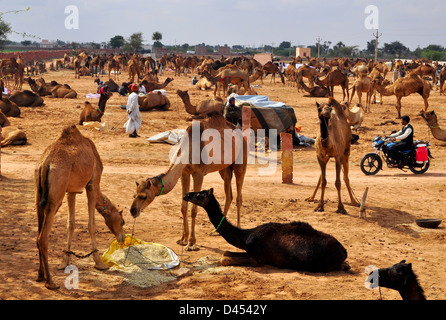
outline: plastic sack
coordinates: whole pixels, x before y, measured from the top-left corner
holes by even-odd
[[[115,267],[121,269],[132,266],[132,261],[126,261],[125,265],[120,264],[119,262],[115,260],[116,252],[120,250],[123,251],[132,250],[139,251],[133,246],[139,246],[139,248],[148,248],[152,247],[157,249],[164,250],[168,253],[169,257],[168,261],[164,261],[160,263],[155,263],[158,258],[144,255],[140,258],[147,261],[147,267],[143,266],[146,270],[152,269],[154,270],[169,269],[173,268],[179,265],[180,262],[178,256],[170,249],[161,244],[157,243],[147,242],[140,240],[130,235],[126,235],[125,241],[121,245],[115,238],[111,243],[107,251],[102,254],[101,258],[104,263],[110,267]],[[125,251],[121,253],[126,254]]]

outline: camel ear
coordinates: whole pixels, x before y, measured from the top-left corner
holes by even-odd
[[[407,260],[403,260],[399,263],[405,263],[406,261]]]
[[[209,190],[208,194],[211,195],[213,195],[213,188],[209,189]]]

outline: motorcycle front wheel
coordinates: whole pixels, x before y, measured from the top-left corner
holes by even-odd
[[[374,153],[367,153],[362,159],[360,163],[360,167],[362,172],[366,175],[374,175],[379,172],[382,168],[382,160],[380,156],[378,154]]]
[[[409,168],[414,174],[420,174],[424,173],[429,169],[430,163],[430,159],[423,164],[424,165],[413,166],[415,165],[410,165]]]

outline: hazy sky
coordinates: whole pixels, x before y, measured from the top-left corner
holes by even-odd
[[[156,30],[162,34],[162,43],[169,45],[180,44],[239,45],[251,46],[272,45],[277,46],[283,41],[291,41],[292,45],[312,45],[316,43],[316,38],[320,36],[323,41],[331,41],[333,45],[340,41],[349,46],[357,45],[363,50],[376,31],[366,29],[364,22],[369,15],[364,12],[367,5],[375,5],[379,11],[379,32],[383,34],[379,40],[380,45],[398,40],[412,50],[432,44],[446,45],[446,21],[443,16],[446,11],[446,0],[419,1],[405,0],[376,1],[350,0],[319,1],[301,0],[147,0],[143,1],[93,0],[27,0],[2,1],[1,12],[31,8],[26,12],[3,14],[3,20],[9,23],[15,32],[34,35],[42,39],[84,42],[99,42],[108,41],[117,34],[127,38],[134,32],[143,32],[144,43],[153,44],[152,35]],[[69,4],[78,8],[78,29],[66,29],[65,22],[70,15],[64,11]],[[17,42],[25,39],[21,36],[13,33],[8,38]],[[41,40],[26,37],[25,40]]]

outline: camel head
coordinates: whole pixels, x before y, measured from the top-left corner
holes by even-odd
[[[316,102],[317,109],[318,111],[318,115],[319,119],[323,119],[327,120],[330,119],[332,110],[332,107],[328,104],[322,103],[324,104],[318,104],[320,103]]]
[[[125,233],[123,227],[125,223],[122,214],[123,210],[118,210],[114,205],[108,198],[104,196],[103,205],[97,207],[97,211],[103,216],[106,224],[110,231],[114,234],[116,238],[119,243],[123,243],[125,240]]]
[[[420,110],[420,111],[419,115],[423,118],[424,118],[426,122],[430,125],[437,123],[437,117],[434,111],[433,110],[428,112],[424,111],[425,110]]]
[[[209,202],[210,196],[213,196],[213,188],[211,188],[211,189],[198,192],[192,192],[186,193],[184,197],[183,198],[184,201],[187,201],[200,206],[202,207],[206,206]]]
[[[379,281],[379,286],[401,291],[399,290],[403,290],[407,283],[408,277],[412,276],[416,277],[413,272],[411,263],[407,263],[403,259],[402,261],[390,267],[386,268],[382,268],[378,269]]]
[[[152,178],[144,179],[136,181],[137,190],[136,188],[136,193],[130,209],[131,215],[135,218],[139,216],[141,211],[145,209],[155,198],[157,196],[161,194],[160,187],[162,191],[163,188],[161,180],[158,182],[156,177]]]

